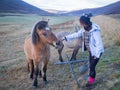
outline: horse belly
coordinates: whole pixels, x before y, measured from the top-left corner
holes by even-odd
[[[74,39],[76,40],[66,41],[62,42],[64,43],[65,47],[70,48],[74,48],[78,46],[81,46],[81,44],[79,40],[78,39]]]

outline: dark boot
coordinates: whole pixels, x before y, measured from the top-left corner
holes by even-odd
[[[87,82],[85,86],[88,87],[94,86],[93,85],[93,83]]]

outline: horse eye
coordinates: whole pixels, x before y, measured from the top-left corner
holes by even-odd
[[[42,34],[45,36],[47,36],[47,34],[45,33]]]

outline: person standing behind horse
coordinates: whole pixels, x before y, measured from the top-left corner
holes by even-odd
[[[64,40],[68,41],[82,36],[83,39],[82,44],[82,50],[84,51],[88,51],[89,53],[89,60],[90,64],[89,67],[90,65],[89,69],[90,68],[88,81],[86,85],[86,87],[88,87],[94,84],[95,79],[96,75],[96,73],[95,68],[101,56],[104,51],[104,48],[102,40],[100,33],[100,27],[96,24],[92,23],[90,19],[91,15],[89,14],[85,14],[81,16],[79,20],[82,27],[82,29],[75,33],[73,33],[69,35],[66,35],[68,36],[61,38]]]

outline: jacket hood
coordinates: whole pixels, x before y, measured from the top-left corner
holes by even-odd
[[[92,32],[97,30],[100,31],[100,26],[96,24],[93,23],[92,26],[92,30],[89,31]]]

